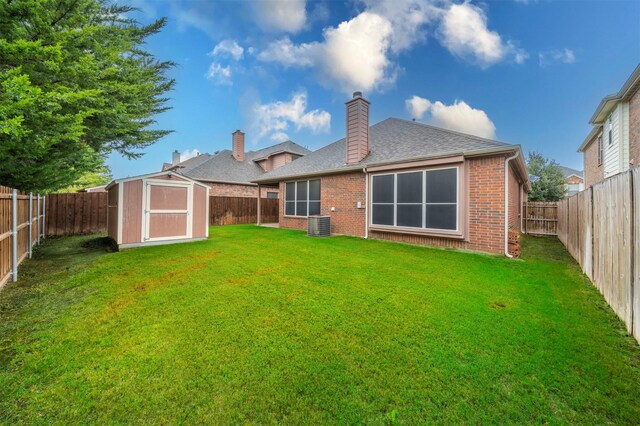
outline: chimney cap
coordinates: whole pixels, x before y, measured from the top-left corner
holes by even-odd
[[[356,91],[354,92],[353,93],[353,98],[363,97],[362,96],[362,92],[360,91]]]
[[[240,129],[236,129],[233,133],[243,133]]]

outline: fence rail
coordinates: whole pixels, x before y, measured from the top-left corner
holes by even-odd
[[[47,213],[46,228],[48,236],[67,236],[106,232],[107,230],[107,192],[84,192],[80,193],[51,194],[47,196]]]
[[[557,220],[558,204],[555,202],[525,202],[523,205],[523,222],[522,226],[525,231],[525,233],[539,235],[557,235]]]
[[[32,248],[44,238],[45,198],[39,195],[27,194],[5,186],[0,186],[0,289],[10,280],[17,281],[18,275],[18,266],[23,260],[32,255]]]
[[[640,168],[636,168],[603,181],[592,187],[558,203],[558,237],[615,312],[626,324],[628,332],[640,342]]]
[[[210,196],[209,223],[211,225],[248,224],[257,223],[257,198],[239,197]],[[261,198],[261,223],[270,223],[278,221],[278,199],[273,199]]]

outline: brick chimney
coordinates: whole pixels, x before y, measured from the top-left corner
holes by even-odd
[[[172,155],[172,166],[174,166],[180,163],[180,154],[178,150],[174,150],[173,154]]]
[[[236,130],[232,135],[232,152],[235,159],[239,161],[244,161],[244,138],[245,134],[239,130]]]
[[[357,163],[366,157],[369,151],[369,108],[370,102],[362,97],[362,92],[354,92],[353,97],[350,101],[346,102],[346,163],[349,164]]]

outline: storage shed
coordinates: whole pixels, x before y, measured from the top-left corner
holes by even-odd
[[[149,245],[156,245],[200,240],[208,238],[208,210],[209,190],[208,186],[170,171],[156,173],[115,180],[107,186],[108,196],[108,234],[117,244],[120,249]]]

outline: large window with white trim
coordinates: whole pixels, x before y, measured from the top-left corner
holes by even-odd
[[[304,217],[312,215],[320,215],[320,179],[308,180],[285,183],[285,215],[290,216],[300,216]]]
[[[459,227],[458,221],[459,185],[458,168],[454,167],[376,175],[372,176],[372,208],[371,221],[372,225],[377,225],[451,231],[457,231]]]

